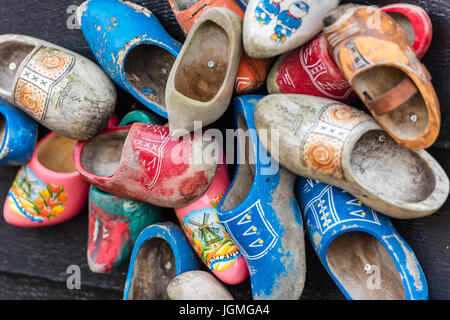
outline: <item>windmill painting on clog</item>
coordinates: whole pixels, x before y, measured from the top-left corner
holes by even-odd
[[[305,221],[311,243],[325,268],[347,299],[368,300],[422,300],[428,298],[428,290],[427,281],[420,265],[414,253],[410,247],[395,229],[388,218],[367,207],[348,193],[336,187],[310,179],[299,177],[296,183],[295,190]]]
[[[259,101],[255,113],[255,122],[261,141],[275,159],[286,168],[299,175],[334,185],[348,192],[375,210],[398,219],[409,219],[427,216],[435,212],[443,205],[449,194],[449,180],[445,172],[436,160],[425,150],[412,150],[396,142],[367,114],[357,109],[329,99],[305,95],[287,94],[272,94]],[[278,142],[277,148],[272,148],[272,139]]]
[[[85,38],[99,63],[111,79],[118,85],[136,98],[147,107],[161,116],[167,118],[165,95],[166,82],[174,62],[181,48],[181,44],[171,37],[162,26],[155,15],[146,8],[128,1],[110,0],[89,0],[80,5],[77,14],[78,21]]]
[[[253,298],[259,300],[281,299],[292,300],[299,299],[302,293],[305,279],[305,261],[303,225],[300,211],[293,192],[296,175],[281,167],[271,158],[260,142],[254,126],[253,114],[255,106],[262,96],[247,95],[236,98],[234,106],[237,129],[238,151],[238,165],[235,176],[230,187],[222,198],[217,211],[219,220],[246,260],[250,274]]]
[[[194,131],[194,121],[200,122],[203,128],[221,117],[228,107],[232,97],[236,75],[242,53],[241,33],[242,29],[242,20],[239,15],[227,8],[215,7],[204,12],[197,21],[186,40],[181,51],[174,64],[169,76],[166,89],[166,98],[170,130],[173,136],[184,135],[186,131],[190,132]]]
[[[89,226],[87,256],[90,270],[97,273],[105,273],[126,263],[130,257],[135,241],[142,230],[152,224],[160,220],[162,211],[161,208],[142,202],[122,198],[103,192],[91,185],[89,196]]]
[[[26,164],[31,158],[35,149],[37,137],[37,124],[32,119],[22,112],[0,99],[0,165],[19,165]]]
[[[116,100],[116,91],[113,84],[102,70],[96,64],[76,53],[48,42],[28,36],[13,34],[0,35],[0,96],[7,101],[20,109],[42,125],[57,133],[76,140],[86,140],[93,137],[105,128],[114,111]]]
[[[308,43],[279,57],[269,74],[267,80],[267,88],[269,93],[291,93],[312,95],[332,99],[349,105],[358,98],[348,81],[335,63],[333,55],[329,48],[325,36],[321,34]],[[401,26],[419,57],[425,54],[431,42],[432,30],[430,19],[424,10],[417,6],[403,3],[382,7],[381,10],[388,13]]]
[[[194,134],[186,136],[181,139],[173,139],[167,126],[137,122],[129,126],[110,128],[104,131],[96,137],[86,142],[80,142],[75,146],[73,154],[73,163],[84,179],[102,191],[121,197],[140,201],[163,207],[175,208],[185,206],[197,199],[205,192],[213,179],[217,168],[217,163],[214,157],[210,159],[198,158],[209,155],[208,150],[214,150],[218,147],[216,142],[203,135],[199,136]],[[206,159],[198,162],[194,159]]]
[[[246,53],[253,58],[267,58],[276,56],[294,49],[302,45],[311,39],[322,30],[323,26],[322,19],[329,11],[338,5],[339,0],[311,0],[307,1],[295,0],[250,0],[245,13],[243,32],[243,40]]]
[[[200,258],[217,277],[224,282],[230,284],[238,284],[248,278],[248,270],[247,265],[243,257],[238,248],[219,221],[217,214],[217,206],[230,185],[230,181],[226,164],[219,164],[214,178],[211,184],[203,195],[188,206],[174,209],[182,227],[196,252]]]
[[[214,7],[222,7],[230,9],[244,19],[244,11],[236,0],[193,0],[168,0],[176,18],[185,35],[188,35],[191,29],[202,14]],[[236,74],[235,89],[236,94],[240,95],[254,92],[260,88],[264,83],[271,65],[272,65],[272,59],[256,59],[250,58],[244,51]]]
[[[199,269],[200,263],[182,230],[177,226],[171,222],[163,222],[154,224],[144,229],[137,238],[132,254],[128,270],[124,292],[124,300],[169,300],[169,295],[167,291],[168,284],[175,278],[187,272]]]
[[[432,145],[437,138],[439,133],[441,120],[439,101],[431,81],[431,76],[426,68],[418,59],[405,33],[396,21],[377,7],[343,5],[330,12],[324,19],[325,24],[324,33],[337,64],[357,94],[377,121],[388,133],[395,140],[412,149],[423,149]],[[374,20],[379,21],[375,24],[365,22]]]
[[[61,223],[74,217],[84,208],[88,196],[89,186],[76,170],[72,162],[72,152],[77,141],[52,132],[39,141],[30,161],[20,168],[5,201],[3,210],[5,222],[20,227],[43,227]]]

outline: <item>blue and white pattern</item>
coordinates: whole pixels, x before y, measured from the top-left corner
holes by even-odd
[[[298,177],[295,187],[295,192],[301,209],[303,213],[310,240],[317,254],[325,268],[348,300],[358,298],[351,295],[348,291],[333,273],[328,263],[327,252],[330,245],[336,238],[350,232],[358,231],[368,233],[380,241],[391,256],[400,274],[405,292],[405,299],[410,300],[428,299],[427,281],[420,265],[410,247],[395,229],[388,218],[367,207],[360,201],[348,193],[336,187],[310,179]]]

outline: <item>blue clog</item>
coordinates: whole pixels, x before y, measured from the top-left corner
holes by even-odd
[[[304,232],[301,215],[293,191],[296,176],[287,170],[279,166],[277,162],[270,157],[260,142],[256,132],[253,115],[256,104],[263,96],[248,95],[236,98],[234,104],[235,115],[238,131],[249,137],[249,142],[244,151],[245,136],[238,135],[238,164],[233,182],[218,206],[218,218],[245,258],[249,268],[253,295],[253,299],[298,299],[302,294],[305,278]]]
[[[143,230],[138,237],[135,243],[130,262],[124,292],[124,300],[168,300],[167,286],[173,278],[185,272],[199,269],[200,265],[199,260],[190,245],[183,231],[177,226],[171,222],[165,222],[152,225]]]
[[[240,5],[244,10],[245,11],[247,7],[248,3],[248,0],[238,0],[238,2]]]
[[[22,112],[6,103],[2,100],[0,100],[0,141],[1,145],[0,150],[0,165],[21,165],[27,163],[31,158],[35,149],[37,138],[37,124],[32,119]]]
[[[410,247],[395,229],[388,218],[370,209],[348,193],[336,187],[310,179],[299,177],[295,186],[295,191],[306,222],[307,229],[312,245],[325,268],[336,283],[347,299],[396,299],[420,300],[428,298],[428,288],[426,279],[421,267]]]
[[[89,0],[79,6],[77,17],[83,33],[99,63],[109,76],[121,87],[153,111],[166,118],[165,94],[166,82],[173,64],[181,49],[181,45],[167,33],[153,13],[147,9],[134,3],[115,0]]]

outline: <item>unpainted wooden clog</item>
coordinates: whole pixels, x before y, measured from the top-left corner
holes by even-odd
[[[442,206],[449,194],[449,180],[443,169],[431,155],[423,150],[411,150],[396,142],[378,125],[374,119],[365,113],[349,106],[328,99],[304,95],[286,94],[275,94],[267,96],[258,103],[255,113],[255,123],[263,144],[280,164],[296,174],[331,184],[345,190],[373,209],[392,217],[402,219],[418,218],[432,214]]]
[[[209,125],[223,115],[229,104],[233,93],[235,78],[242,52],[241,33],[242,20],[236,13],[226,8],[216,7],[206,11],[197,21],[186,40],[181,51],[174,64],[169,76],[166,91],[166,99],[170,129],[173,136],[184,135],[186,130],[190,132],[194,130],[194,121],[198,121],[202,127]]]
[[[230,185],[230,181],[226,164],[223,163],[218,165],[215,177],[204,194],[188,206],[174,209],[182,228],[194,249],[197,254],[210,271],[222,281],[229,284],[236,284],[240,283],[248,278],[248,269],[244,258],[236,245],[220,223],[217,214],[217,206]]]
[[[266,58],[273,57],[292,50],[306,43],[322,30],[323,26],[322,20],[325,15],[339,4],[339,0],[311,0],[307,1],[293,0],[249,0],[245,14],[243,30],[243,41],[245,50],[248,55],[253,58]]]
[[[42,40],[28,36],[13,34],[0,35],[0,96],[26,113],[42,125],[59,134],[78,140],[88,140],[104,129],[113,113],[116,101],[116,92],[113,84],[97,65],[76,53]]]
[[[86,142],[80,142],[74,147],[73,160],[76,168],[87,181],[103,191],[125,198],[146,202],[157,206],[174,208],[188,205],[202,195],[207,189],[214,177],[217,166],[216,158],[208,159],[204,158],[207,153],[197,154],[196,151],[202,151],[216,148],[216,141],[209,141],[203,136],[191,135],[179,140],[171,138],[168,127],[137,122],[130,126],[111,128],[104,131],[96,137]]]
[[[263,96],[248,95],[236,98],[234,103],[235,117],[237,126],[238,152],[238,162],[235,176],[231,185],[219,204],[218,209],[218,218],[245,258],[249,269],[252,289],[253,298],[257,300],[295,300],[300,298],[304,285],[306,269],[305,264],[304,235],[302,219],[293,191],[296,175],[279,166],[277,162],[272,159],[261,144],[255,129],[253,115],[256,104]]]
[[[198,270],[184,272],[170,281],[167,288],[168,295],[171,300],[233,300],[232,296],[226,288],[211,274],[207,272]]]
[[[236,0],[168,0],[176,18],[180,26],[187,36],[195,23],[202,14],[208,10],[215,7],[222,7],[230,9],[244,19],[244,11]],[[237,95],[252,93],[258,90],[264,83],[268,72],[273,62],[272,59],[255,59],[251,58],[244,52],[243,52],[236,76],[235,87],[235,91]]]
[[[356,100],[357,96],[352,89],[350,84],[336,64],[332,53],[329,49],[325,35],[321,34],[305,45],[280,56],[272,68],[267,78],[267,88],[269,93],[291,93],[312,95],[332,99],[349,105]],[[382,7],[381,10],[389,14],[403,29],[419,58],[425,54],[431,42],[432,28],[430,19],[423,9],[415,5],[400,3]]]
[[[99,63],[111,79],[118,85],[136,98],[147,107],[161,116],[167,118],[167,114],[165,98],[165,91],[167,79],[174,62],[181,48],[181,44],[171,37],[162,26],[155,15],[149,10],[141,6],[128,1],[110,0],[89,0],[80,5],[77,12],[77,17],[85,38]]]
[[[32,119],[22,112],[0,99],[0,165],[19,165],[26,164],[31,158],[34,152],[36,144],[38,131],[37,130],[37,124]]]
[[[438,136],[441,120],[439,102],[431,81],[431,77],[424,65],[420,63],[404,32],[396,21],[376,7],[356,6],[342,6],[330,12],[324,20],[327,27],[323,30],[335,58],[337,64],[345,76],[350,82],[353,89],[382,127],[398,142],[412,149],[422,149],[431,146]]]
[[[30,161],[21,167],[8,193],[3,210],[5,222],[20,227],[41,227],[59,224],[76,216],[84,207],[88,198],[89,186],[77,171],[72,162],[72,152],[77,141],[52,132],[39,141]]]
[[[199,269],[200,263],[181,229],[171,222],[165,222],[151,225],[142,231],[135,243],[128,270],[124,292],[124,300],[169,300],[169,296],[167,292],[167,286],[174,278],[186,272]]]
[[[426,300],[428,296],[428,290],[427,281],[420,265],[414,253],[407,243],[395,229],[388,218],[367,207],[360,201],[339,188],[310,179],[299,177],[295,186],[295,190],[305,221],[311,243],[323,265],[347,299],[364,300]]]
[[[101,273],[109,272],[121,266],[129,260],[133,246],[140,232],[145,228],[161,219],[162,209],[143,202],[121,198],[101,191],[91,185],[89,196],[89,225],[87,255],[89,268],[92,272]]]

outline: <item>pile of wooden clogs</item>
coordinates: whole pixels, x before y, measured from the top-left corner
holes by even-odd
[[[250,278],[253,299],[300,299],[306,275],[304,234],[308,236],[323,265],[347,299],[428,299],[427,280],[414,253],[388,219],[415,219],[433,214],[444,204],[449,193],[449,178],[436,160],[424,150],[437,140],[441,122],[439,102],[426,67],[420,61],[430,46],[432,31],[430,18],[422,8],[402,3],[381,7],[350,4],[339,5],[339,0],[167,0],[187,39],[181,44],[171,37],[149,9],[125,0],[88,0],[78,7],[77,18],[83,34],[100,66],[67,49],[32,37],[9,34],[0,36],[0,95],[5,101],[0,102],[0,164],[22,165],[4,203],[4,219],[18,227],[38,227],[54,225],[72,219],[89,202],[88,265],[93,272],[104,273],[130,263],[123,299],[234,299],[223,284],[236,285]],[[114,113],[117,97],[114,82],[150,110],[132,111],[120,120]],[[223,132],[214,127],[229,107],[234,109],[235,127],[225,146]],[[53,131],[37,143],[37,122]],[[230,180],[227,165],[236,165],[234,178]],[[178,217],[179,225],[168,221],[171,215]],[[353,107],[359,101],[366,110]]]

